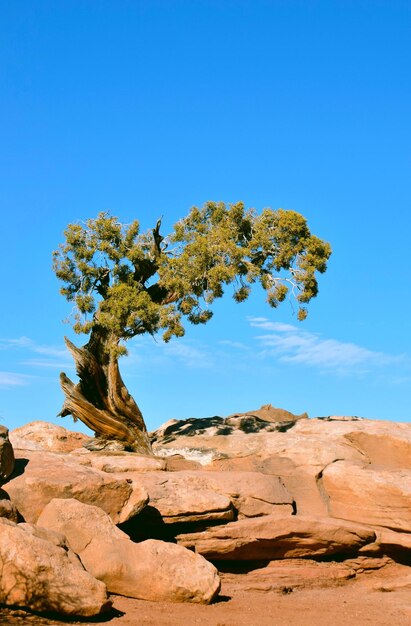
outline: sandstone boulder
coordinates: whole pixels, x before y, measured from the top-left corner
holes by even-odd
[[[411,470],[392,470],[378,469],[374,466],[349,463],[345,461],[337,461],[326,468],[323,472],[322,479],[325,492],[329,500],[329,514],[333,517],[383,527],[401,532],[411,532]]]
[[[165,524],[187,522],[199,522],[223,520],[232,520],[234,516],[234,507],[240,518],[276,514],[282,516],[293,513],[293,500],[278,476],[267,476],[254,472],[230,472],[180,471],[178,472],[148,472],[134,478],[148,491],[150,500],[149,508],[157,510]]]
[[[293,499],[293,507],[298,515],[319,516],[328,516],[327,505],[318,486],[318,477],[323,467],[303,464],[297,465],[295,461],[279,453],[271,456],[266,456],[258,454],[252,454],[245,456],[221,458],[204,467],[204,470],[212,472],[222,472],[231,473],[237,471],[246,470],[269,476],[278,476]]]
[[[79,560],[70,560],[67,550],[35,535],[9,520],[0,519],[0,603],[7,606],[18,606],[41,612],[54,612],[67,616],[79,616],[88,617],[104,613],[112,606],[107,597],[105,585],[86,572]]]
[[[126,534],[116,527],[110,517],[97,507],[84,504],[74,499],[63,500],[55,499],[46,506],[38,521],[38,525],[63,533],[73,551],[79,555],[83,564],[92,575],[105,582],[109,591],[122,595],[149,600],[162,601],[187,601],[201,603],[209,603],[218,594],[220,583],[216,568],[201,557],[177,545],[154,540],[145,541],[138,544],[132,542]]]
[[[91,438],[81,432],[74,432],[60,426],[44,421],[35,421],[18,428],[10,432],[10,441],[15,449],[34,450],[43,450],[57,452],[70,452],[75,449],[79,448]]]
[[[214,490],[197,481],[197,471],[188,477],[186,472],[169,473],[165,472],[149,472],[139,476],[139,484],[149,493],[149,504],[142,514],[132,522],[132,526],[137,526],[137,530],[146,528],[148,533],[142,533],[147,537],[157,537],[156,529],[158,525],[181,523],[206,523],[218,521],[229,521],[234,519],[234,510],[229,497]]]
[[[0,425],[0,484],[10,476],[13,471],[14,467],[14,454],[12,445],[9,439],[9,432],[7,428]]]
[[[177,539],[179,544],[191,549],[211,560],[266,560],[307,557],[312,558],[327,557],[331,555],[340,555],[355,554],[360,547],[375,540],[375,532],[356,524],[333,520],[294,516],[283,518],[268,515],[263,517],[243,520],[197,533],[178,534]]]
[[[194,482],[184,481],[184,477],[178,476],[173,480],[164,479],[156,481],[152,478],[142,483],[149,494],[149,506],[146,511],[149,515],[160,514],[161,522],[166,524],[181,523],[211,522],[234,519],[234,512],[230,498],[204,486],[196,486]]]
[[[41,512],[48,502],[54,498],[70,498],[74,497],[83,502],[92,504],[100,507],[111,516],[116,523],[124,522],[138,513],[143,509],[149,499],[147,493],[142,487],[123,477],[118,477],[87,467],[79,465],[74,455],[59,454],[43,451],[18,451],[16,455],[16,470],[12,478],[3,486],[25,521],[35,523]]]

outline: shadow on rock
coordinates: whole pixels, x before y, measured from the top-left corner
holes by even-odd
[[[263,405],[260,409],[244,413],[233,414],[225,418],[218,416],[203,418],[192,418],[185,420],[171,420],[150,435],[152,443],[163,444],[171,443],[181,436],[191,437],[203,435],[214,436],[227,436],[239,431],[246,433],[271,432],[285,432],[294,426],[298,420],[308,418],[307,414],[295,415],[282,409],[278,409],[270,405]]]
[[[126,614],[124,612],[113,608],[104,614],[93,617],[64,617],[51,612],[45,612],[41,613],[29,611],[22,608],[9,608],[0,605],[0,626],[7,626],[11,625],[22,626],[56,626],[60,624],[102,624],[110,621],[115,618],[121,617]]]
[[[14,469],[10,477],[2,484],[6,484],[8,481],[13,479],[24,474],[25,470],[26,467],[29,462],[29,459],[23,458],[19,458],[15,460],[15,464]]]

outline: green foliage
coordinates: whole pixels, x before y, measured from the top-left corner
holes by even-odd
[[[331,250],[329,244],[312,235],[303,216],[293,211],[264,209],[260,215],[253,210],[245,210],[243,203],[231,204],[208,202],[201,208],[193,207],[185,218],[177,222],[172,233],[165,239],[160,235],[160,222],[150,231],[141,234],[137,220],[128,225],[121,224],[116,217],[103,213],[83,224],[70,224],[65,231],[65,241],[53,255],[53,269],[64,285],[60,292],[75,305],[74,330],[79,333],[88,333],[98,325],[118,342],[143,333],[154,334],[161,330],[165,341],[184,334],[183,318],[194,324],[204,324],[213,316],[210,306],[216,298],[222,297],[226,286],[232,284],[234,288],[233,298],[238,302],[246,301],[254,283],[259,282],[267,294],[267,302],[276,308],[291,292],[299,304],[298,319],[304,319],[307,314],[304,305],[319,293],[316,272],[324,273]]]

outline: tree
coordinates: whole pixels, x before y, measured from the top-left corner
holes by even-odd
[[[245,209],[243,203],[231,204],[208,202],[201,208],[193,207],[187,216],[176,223],[172,232],[166,239],[160,234],[161,220],[150,231],[140,233],[138,220],[125,226],[108,213],[102,213],[83,224],[70,224],[65,231],[65,241],[53,255],[53,269],[64,285],[60,292],[74,305],[73,329],[77,333],[91,334],[88,342],[80,349],[65,337],[66,344],[75,360],[79,382],[76,386],[63,372],[60,376],[65,399],[60,416],[70,415],[82,421],[96,433],[97,441],[101,447],[116,445],[125,449],[149,453],[151,447],[141,411],[127,390],[119,371],[118,358],[126,353],[125,342],[135,336],[148,333],[154,336],[161,331],[164,342],[184,335],[183,319],[195,324],[205,324],[212,316],[211,305],[216,298],[222,297],[226,286],[233,285],[233,297],[237,303],[246,300],[253,284],[259,283],[266,292],[269,305],[276,308],[290,293],[298,304],[298,319],[303,320],[307,314],[305,306],[318,292],[316,272],[324,273],[331,250],[329,244],[311,234],[304,217],[293,211],[264,209],[261,214]]]

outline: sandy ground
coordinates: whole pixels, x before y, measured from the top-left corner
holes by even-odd
[[[113,596],[114,612],[106,618],[69,622],[83,625],[106,624],[113,626],[176,626],[202,624],[209,626],[333,626],[411,626],[411,594],[410,587],[387,592],[381,590],[409,577],[411,569],[394,564],[382,571],[373,572],[337,587],[317,589],[306,588],[263,591],[254,589],[244,574],[223,574],[220,600],[209,606],[190,604],[156,603],[117,596]],[[55,626],[69,623],[61,620],[49,619],[22,611],[12,611],[3,608],[0,612],[0,625]]]
[[[113,620],[113,625],[129,626],[133,624],[175,626],[197,624],[204,624],[212,626],[249,626],[253,625],[264,626],[355,626],[362,625],[385,626],[411,626],[411,607],[409,593],[404,591],[391,593],[375,592],[360,594],[352,588],[346,589],[302,590],[285,595],[263,593],[245,594],[232,600],[215,604],[209,607],[194,607],[190,605],[155,605],[151,603],[137,603],[125,598],[118,598],[115,606],[125,612],[124,616]]]

